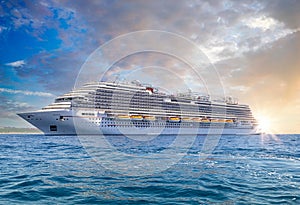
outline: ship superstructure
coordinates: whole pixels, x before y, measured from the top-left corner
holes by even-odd
[[[71,135],[80,134],[143,135],[174,134],[252,134],[256,133],[257,122],[253,116],[248,105],[239,104],[237,100],[228,96],[218,100],[211,100],[209,96],[190,92],[174,94],[167,94],[160,91],[151,85],[146,85],[135,81],[131,83],[97,82],[89,83],[77,89],[56,98],[55,102],[38,111],[18,114],[24,119],[39,129],[47,135]]]

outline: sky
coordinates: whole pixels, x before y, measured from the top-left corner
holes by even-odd
[[[127,49],[133,49],[137,46],[154,46],[160,49],[172,47],[178,58],[158,52],[137,53],[121,59],[109,68],[104,77],[108,80],[119,77],[128,80],[137,77],[144,81],[155,84],[166,90],[176,87],[182,81],[188,84],[197,84],[193,74],[180,57],[187,55],[192,56],[196,61],[195,50],[183,45],[188,42],[196,46],[207,58],[201,57],[197,60],[209,60],[218,74],[219,80],[226,95],[237,97],[241,103],[249,104],[255,116],[262,122],[268,125],[268,129],[275,133],[300,133],[300,0],[245,0],[241,1],[221,0],[217,1],[201,0],[124,0],[120,1],[110,0],[74,0],[70,1],[48,0],[40,0],[12,1],[0,0],[0,126],[31,127],[28,123],[18,117],[15,113],[37,110],[53,102],[54,98],[72,89],[87,59],[98,48],[104,45],[111,45],[109,55],[118,53],[122,45]],[[156,37],[147,37],[141,42],[133,37],[127,44],[121,41],[113,41],[118,37],[145,30],[166,32],[172,36],[180,36],[178,43]],[[201,76],[206,80],[205,70],[199,70]],[[104,71],[99,69],[99,73]]]

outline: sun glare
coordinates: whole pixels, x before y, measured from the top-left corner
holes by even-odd
[[[274,126],[274,118],[271,117],[266,115],[257,115],[256,118],[258,122],[258,124],[257,131],[261,133],[261,139],[262,143],[263,143],[270,140],[274,140],[278,142],[280,142],[279,138],[274,133],[274,129],[271,127]]]
[[[258,116],[257,119],[259,126],[258,124],[258,128],[261,132],[268,133],[270,134],[271,130],[271,120],[268,118],[264,116]]]

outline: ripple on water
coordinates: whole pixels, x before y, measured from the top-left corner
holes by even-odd
[[[57,136],[51,137],[39,135],[0,135],[1,166],[0,175],[0,204],[19,204],[33,202],[33,204],[122,204],[126,203],[137,204],[213,204],[217,203],[234,204],[300,204],[299,198],[300,194],[300,135],[287,135],[277,136],[280,142],[269,140],[267,144],[262,143],[260,136],[222,136],[220,142],[212,154],[205,161],[199,159],[204,137],[198,138],[186,157],[181,150],[177,150],[184,158],[174,166],[160,173],[150,176],[137,177],[120,175],[105,169],[90,157],[87,154],[75,136]],[[133,154],[139,154],[144,151],[149,154],[153,151],[160,153],[160,147],[150,146],[139,146],[132,152],[133,146],[128,146],[127,152]],[[108,149],[107,156],[111,154]],[[158,155],[157,161],[161,160]]]

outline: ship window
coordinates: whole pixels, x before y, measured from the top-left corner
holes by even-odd
[[[50,125],[50,131],[57,131],[57,126],[55,125]]]

